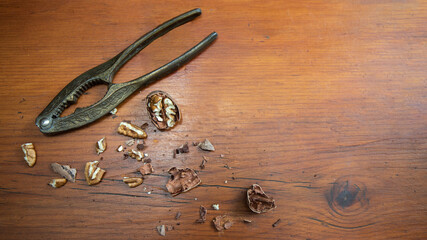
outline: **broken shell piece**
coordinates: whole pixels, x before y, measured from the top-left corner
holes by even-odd
[[[183,192],[186,192],[194,188],[200,184],[201,182],[200,178],[197,175],[194,170],[189,168],[183,169],[179,169],[175,167],[173,167],[167,172],[171,174],[171,177],[166,185],[167,190],[174,196],[179,194]]]
[[[218,216],[213,219],[213,221],[215,228],[219,231],[221,231],[225,229],[228,229],[233,225],[233,221],[226,215],[222,215],[224,216]]]
[[[156,227],[158,232],[161,236],[165,236],[166,234],[166,230],[165,225],[160,225]]]
[[[271,210],[275,208],[276,208],[275,202],[273,198],[265,194],[265,193],[262,189],[258,184],[253,184],[247,191],[247,199],[248,205],[251,210],[256,213],[263,213]]]
[[[68,165],[63,165],[56,163],[52,163],[51,166],[52,170],[56,173],[63,177],[69,181],[75,182],[76,172],[77,172],[75,168],[72,168]]]
[[[215,149],[211,142],[207,139],[204,139],[206,140],[198,144],[198,147],[203,150],[206,151],[215,151]]]
[[[105,139],[105,137],[104,137],[98,141],[96,145],[96,149],[98,156],[101,152],[102,154],[106,149],[107,145]]]
[[[166,92],[160,91],[152,91],[146,98],[146,106],[151,120],[154,125],[160,130],[165,130],[173,128],[181,119],[181,115],[178,107],[175,102]]]
[[[118,149],[117,147],[117,152],[122,152],[124,149],[122,145],[119,145]]]
[[[213,204],[212,207],[213,209],[218,210],[219,210],[219,204]]]
[[[204,223],[206,220],[207,210],[204,206],[200,206],[199,213],[200,217],[197,221],[196,219],[196,223]]]
[[[52,179],[49,183],[49,185],[53,187],[54,188],[59,188],[65,185],[67,181],[67,179],[63,178],[59,179]]]
[[[127,136],[134,138],[147,138],[147,135],[144,130],[137,126],[127,122],[121,122],[119,126],[117,131],[121,134]]]
[[[36,154],[35,149],[33,143],[24,143],[26,144],[22,144],[21,147],[25,155],[24,158],[27,163],[29,167],[33,167],[35,165],[36,161]]]
[[[89,185],[93,185],[98,184],[101,180],[104,174],[105,174],[105,170],[102,169],[98,167],[99,162],[98,161],[95,161],[91,162],[87,162],[85,168],[85,177],[88,184]]]
[[[145,154],[139,151],[132,149],[133,150],[129,150],[127,153],[127,155],[131,157],[132,158],[137,159],[135,160],[141,161],[145,156]]]
[[[123,180],[123,182],[127,184],[129,187],[133,188],[139,186],[141,183],[142,185],[143,180],[142,178],[134,177],[124,177]]]
[[[145,163],[141,168],[140,166],[139,170],[142,175],[146,175],[150,174],[154,172],[154,170],[151,164],[150,163]]]

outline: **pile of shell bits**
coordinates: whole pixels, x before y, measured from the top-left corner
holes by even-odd
[[[146,102],[147,110],[151,120],[154,125],[160,130],[165,130],[173,128],[181,119],[181,115],[178,107],[175,102],[166,92],[160,91],[154,91],[147,95]]]
[[[116,149],[117,152],[123,152],[125,158],[132,158],[143,163],[137,170],[141,176],[123,176],[123,182],[130,188],[134,188],[140,186],[144,181],[144,177],[155,172],[147,153],[142,152],[146,147],[143,139],[147,138],[147,134],[144,129],[148,126],[147,122],[140,127],[127,121],[122,121],[116,130],[119,134],[132,138],[125,141],[123,145],[119,145]],[[181,114],[176,103],[167,93],[160,91],[153,91],[145,99],[149,118],[156,128],[163,130],[167,130],[175,127],[180,122]],[[181,168],[173,167],[169,169],[170,178],[166,184],[166,188],[169,193],[174,196],[184,193],[199,186],[202,182],[196,171],[190,168]],[[247,191],[246,198],[249,209],[253,212],[258,214],[267,212],[276,208],[275,201],[271,196],[268,196],[258,184],[253,184]],[[63,186],[68,182],[76,182],[77,170],[68,165],[62,165],[58,163],[52,163],[51,166],[52,171],[61,177],[51,179],[51,181],[47,184],[54,188],[59,188]],[[106,172],[106,171],[99,166],[99,161],[86,162],[84,173],[86,181],[88,185],[95,185],[101,182]],[[20,146],[24,154],[24,158],[29,167],[33,167],[36,162],[36,152],[33,143],[26,143]],[[219,231],[227,230],[234,224],[233,219],[227,215],[221,215],[213,218],[212,222],[214,227]],[[193,142],[193,146],[205,152],[214,152],[216,147],[206,138],[203,142]],[[103,153],[107,150],[107,142],[106,137],[103,137],[95,143],[96,154],[99,155]],[[190,149],[188,143],[186,143],[173,150],[173,159],[179,154],[189,153]],[[202,224],[207,221],[207,208],[201,205],[199,211],[200,218],[194,222]],[[161,225],[156,228],[160,235],[165,236],[166,232],[175,229],[171,225]],[[203,159],[199,169],[205,169],[208,162],[208,157],[202,155]],[[212,210],[219,211],[219,204],[212,204]],[[251,223],[253,220],[243,219],[243,223]],[[176,220],[182,215],[179,211],[176,216]],[[271,226],[276,227],[280,219]],[[225,158],[222,153],[218,158]],[[223,167],[231,169],[228,164]],[[111,113],[117,114],[117,109]],[[151,195],[151,190],[146,193]],[[104,160],[102,156],[100,160]]]

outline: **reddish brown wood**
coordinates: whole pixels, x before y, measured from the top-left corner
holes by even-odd
[[[427,67],[427,1],[361,0],[357,1],[166,1],[1,1],[0,6],[0,70],[1,74],[0,133],[0,232],[3,239],[161,239],[155,227],[162,224],[174,226],[174,230],[166,232],[166,239],[256,238],[278,239],[427,239],[427,124]],[[169,33],[141,52],[116,77],[115,82],[123,82],[137,77],[171,60],[215,30],[219,33],[219,39],[201,55],[174,74],[142,90],[120,105],[116,119],[108,116],[85,128],[55,136],[43,136],[33,123],[37,115],[66,84],[81,73],[112,57],[142,35],[164,21],[198,6],[204,11],[200,18]],[[128,139],[114,132],[120,121],[127,120],[140,124],[149,121],[142,100],[153,90],[165,90],[178,102],[183,115],[182,123],[171,131],[159,132],[149,125],[146,153],[150,154],[156,175],[147,176],[141,186],[132,189],[120,181],[124,175],[138,176],[137,170],[141,164],[132,159],[125,159],[114,149]],[[169,168],[174,166],[198,169],[203,184],[189,192],[172,197],[165,191]],[[245,202],[245,189],[254,183],[259,183],[268,194],[276,199],[277,209],[258,215],[250,212]],[[76,183],[68,183],[59,190],[46,185],[55,175],[48,166],[53,162],[69,164],[78,170]],[[100,166],[108,171],[100,185],[87,186],[83,172],[85,163],[101,158]],[[187,142],[200,141],[208,137],[218,150],[211,153],[201,152],[191,145],[189,153],[172,158],[172,150]],[[24,142],[34,142],[39,159],[33,169],[26,166],[20,146]],[[235,220],[230,229],[220,233],[213,228],[212,218],[226,214]],[[80,99],[79,106],[89,105],[101,97],[106,87],[96,87]],[[108,150],[99,157],[95,152],[95,141],[107,137]],[[207,223],[197,223],[200,204],[208,208]],[[220,203],[220,211],[211,210],[211,204]],[[208,159],[203,170],[199,170],[204,155]],[[253,223],[243,223],[242,219],[250,219]],[[281,218],[276,228],[271,225]],[[183,215],[176,221],[176,212]]]

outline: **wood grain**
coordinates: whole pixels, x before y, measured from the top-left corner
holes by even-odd
[[[321,1],[165,1],[77,1],[1,1],[0,6],[0,70],[1,74],[0,151],[0,238],[5,239],[213,239],[218,237],[228,239],[427,239],[427,77],[427,1],[395,0]],[[65,134],[50,136],[42,135],[34,124],[36,116],[66,84],[81,73],[111,58],[143,34],[164,21],[198,6],[204,12],[198,19],[174,30],[147,47],[121,70],[114,81],[123,82],[133,79],[171,60],[215,30],[219,35],[217,41],[201,55],[175,73],[135,94],[119,106],[117,119],[107,116],[91,125]],[[146,178],[141,186],[131,189],[120,181],[124,175],[137,176],[136,170],[141,164],[114,151],[128,139],[114,132],[120,121],[127,120],[140,124],[149,121],[142,102],[146,95],[153,90],[165,90],[179,103],[183,116],[183,122],[170,132],[158,132],[151,124],[148,128],[147,150],[156,172]],[[174,166],[198,169],[204,155],[208,158],[205,169],[199,170],[202,186],[172,198],[165,190],[169,168]],[[277,209],[261,215],[251,213],[245,202],[245,191],[254,182],[276,199]],[[68,183],[60,189],[53,189],[46,184],[56,176],[48,166],[53,162],[69,164],[78,170],[77,183]],[[86,161],[100,160],[100,166],[108,171],[100,185],[87,186],[83,172]],[[200,141],[208,137],[217,149],[207,154],[192,146],[189,153],[172,158],[172,150],[186,142]],[[20,147],[24,142],[34,142],[39,160],[33,168],[26,167]],[[217,233],[211,222],[214,216],[228,214],[236,223],[228,230]],[[106,90],[105,86],[92,88],[79,101],[78,106],[89,105],[101,97]],[[100,156],[96,156],[94,144],[105,135],[109,149]],[[200,204],[208,208],[207,223],[197,224]],[[175,226],[163,238],[157,233],[156,226],[164,224]],[[220,211],[211,210],[214,203],[220,203]],[[175,220],[176,212],[182,212],[181,219]],[[273,229],[272,224],[280,218],[281,222]],[[253,223],[243,223],[241,219],[251,219]]]

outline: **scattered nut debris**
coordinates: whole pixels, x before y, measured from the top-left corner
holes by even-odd
[[[220,158],[224,158],[226,156],[224,154],[220,154]]]
[[[107,145],[105,139],[105,137],[104,137],[98,141],[96,145],[96,149],[98,156],[101,152],[102,154],[106,149]]]
[[[140,166],[139,170],[142,175],[146,175],[150,174],[154,172],[154,170],[151,164],[150,163],[145,163],[141,168]]]
[[[122,145],[119,145],[117,149],[117,152],[122,152],[124,149]]]
[[[136,160],[140,161],[144,158],[145,154],[139,151],[132,149],[133,150],[129,150],[127,153],[127,155],[131,157],[132,158],[136,159]]]
[[[201,149],[205,151],[215,151],[215,148],[214,147],[208,139],[205,139],[205,141],[198,144],[198,147]]]
[[[197,175],[194,170],[189,168],[183,169],[179,169],[175,167],[173,167],[167,172],[171,174],[171,177],[166,185],[167,190],[174,196],[179,194],[183,192],[186,192],[194,188],[200,184],[201,182],[200,178]]]
[[[181,216],[182,215],[181,212],[177,212],[176,216],[175,217],[176,220],[178,220]]]
[[[52,179],[49,183],[48,185],[52,186],[54,188],[59,188],[65,185],[67,181],[67,179],[63,178],[59,178],[61,179]]]
[[[226,184],[229,182],[226,180],[223,182]]]
[[[76,175],[77,171],[75,168],[72,168],[68,165],[63,165],[56,163],[51,163],[51,165],[50,165],[53,171],[69,181],[75,182]]]
[[[24,158],[27,163],[29,167],[33,167],[35,165],[36,161],[36,152],[33,143],[24,143],[26,144],[22,144],[21,147],[24,153]]]
[[[225,229],[228,229],[233,225],[233,221],[226,215],[222,215],[224,216],[218,216],[213,219],[213,221],[215,228],[219,231],[221,231]]]
[[[231,168],[232,170],[232,168],[228,166],[228,164],[227,164],[225,165],[224,166],[224,167],[230,170]]]
[[[207,210],[204,206],[200,206],[199,212],[200,216],[200,218],[196,220],[196,223],[204,223],[206,220]]]
[[[148,127],[148,123],[143,123],[145,124],[142,124],[140,128],[142,129],[146,129]]]
[[[175,152],[175,154],[188,153],[189,151],[188,143],[186,143],[182,145],[178,148],[174,150]]]
[[[272,227],[276,227],[281,221],[280,217],[277,221],[272,224]]]
[[[167,231],[169,231],[174,230],[174,226],[168,225],[166,227]]]
[[[152,91],[146,98],[147,110],[149,114],[151,120],[154,125],[160,130],[164,130],[173,128],[180,120],[181,116],[179,109],[175,102],[166,92],[160,91]]]
[[[247,219],[243,219],[243,222],[246,223],[252,223],[252,220]]]
[[[213,204],[212,207],[213,209],[218,210],[219,210],[219,204]]]
[[[199,142],[192,142],[193,147],[194,146],[198,146]]]
[[[207,161],[204,157],[202,161],[202,162],[199,167],[201,168],[199,169],[204,169],[205,167],[205,165]]]
[[[87,162],[85,168],[85,177],[88,184],[89,185],[93,185],[98,184],[101,180],[104,174],[105,174],[105,170],[102,169],[98,167],[99,162],[98,161],[95,161],[91,162]]]
[[[115,108],[109,112],[111,113],[109,114],[115,115],[117,112],[118,111],[117,108]]]
[[[134,145],[135,141],[134,139],[129,139],[131,140],[127,140],[125,143],[126,145],[130,147]]]
[[[139,127],[130,123],[126,122],[121,122],[119,126],[117,131],[121,134],[127,136],[134,138],[147,138],[147,135],[145,131]]]
[[[251,210],[256,213],[263,213],[271,210],[275,208],[276,208],[275,202],[273,198],[265,194],[265,193],[262,189],[258,184],[253,184],[247,191],[247,197],[248,205]]]
[[[143,162],[146,163],[151,163],[152,162],[151,158],[147,158],[146,160],[145,158]]]
[[[124,177],[123,180],[123,182],[127,184],[130,188],[133,188],[138,186],[142,184],[143,183],[143,179],[142,178],[134,177]]]
[[[156,227],[158,232],[161,236],[165,236],[166,234],[166,230],[165,225],[160,225]]]

